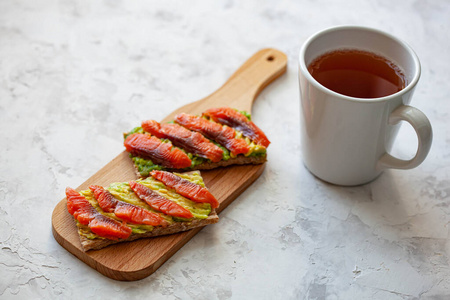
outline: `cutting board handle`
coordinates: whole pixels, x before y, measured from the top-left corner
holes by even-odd
[[[259,50],[251,57],[226,81],[224,85],[211,95],[210,98],[226,103],[228,106],[248,111],[250,112],[253,102],[261,91],[269,84],[285,72],[287,67],[287,57],[282,51],[270,48]]]
[[[253,103],[258,95],[265,87],[284,73],[287,68],[287,57],[283,52],[271,48],[267,48],[259,51],[252,56],[217,90],[208,96],[200,100],[188,104],[177,109],[167,116],[162,122],[172,121],[175,115],[182,112],[188,112],[199,115],[207,109],[214,107],[228,106],[234,108],[251,112]]]

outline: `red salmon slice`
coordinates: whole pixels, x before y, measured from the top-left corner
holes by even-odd
[[[234,129],[230,127],[224,126],[197,116],[182,113],[175,116],[175,122],[185,127],[190,130],[198,132],[202,134],[208,138],[215,141],[229,150],[234,155],[242,154],[246,154],[250,149],[249,145],[242,139],[235,138],[236,133]]]
[[[209,159],[213,162],[217,162],[223,159],[223,150],[199,133],[194,131],[191,131],[177,124],[161,124],[154,120],[150,120],[142,122],[141,127],[147,132],[159,138],[168,138],[174,145],[198,156]]]
[[[172,147],[172,143],[164,143],[156,137],[140,133],[135,133],[128,136],[124,142],[126,150],[133,155],[152,160],[153,163],[169,168],[180,169],[190,167],[192,163],[187,154],[178,148]]]
[[[156,226],[160,225],[164,222],[161,216],[157,214],[135,205],[125,202],[118,200],[107,190],[100,186],[92,185],[89,188],[93,193],[101,208],[106,212],[112,212],[118,217],[124,221],[136,224],[142,224]]]
[[[67,187],[66,190],[67,204],[68,212],[76,218],[80,223],[84,225],[88,225],[89,223],[98,213],[92,205],[88,201],[85,197],[71,188]]]
[[[107,217],[99,213],[89,202],[83,195],[68,187],[66,189],[67,205],[69,213],[73,215],[81,224],[88,225],[92,232],[102,237],[114,240],[128,238],[131,234],[132,230],[127,226],[113,219]]]
[[[110,192],[106,191],[103,187],[95,185],[93,185],[89,186],[89,188],[94,194],[94,196],[102,210],[108,213],[114,213],[114,211],[119,201],[115,198],[113,196]]]
[[[107,217],[99,213],[89,224],[89,228],[90,228],[92,232],[102,237],[112,240],[122,239],[126,239],[130,236],[132,232],[131,228],[113,219]]]
[[[244,136],[249,138],[259,145],[266,147],[269,147],[270,142],[262,130],[258,127],[244,115],[234,109],[227,107],[223,107],[219,108],[214,108],[206,110],[202,115],[209,117],[216,122],[229,126],[233,128],[242,132]]]
[[[149,188],[141,184],[134,181],[130,181],[129,184],[131,188],[141,200],[145,201],[148,204],[154,209],[160,211],[165,214],[176,217],[186,218],[189,219],[194,217],[191,212],[180,205],[160,195],[156,192]]]
[[[159,171],[155,170],[150,173],[153,177],[162,182],[167,186],[174,189],[178,193],[187,198],[195,202],[206,203],[210,203],[212,208],[218,208],[219,204],[218,200],[205,188],[199,185],[189,181],[174,174],[169,172],[163,171]]]

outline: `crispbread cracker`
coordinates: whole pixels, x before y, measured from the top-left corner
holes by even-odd
[[[216,163],[210,162],[206,162],[196,166],[196,170],[209,170],[214,169],[220,167],[225,167],[233,165],[242,165],[257,164],[261,164],[267,161],[267,155],[251,156],[247,157],[243,155],[240,155],[236,157],[226,160],[222,160]],[[148,176],[142,176],[137,167],[134,163],[135,173],[139,178],[144,178]],[[179,170],[173,169],[168,169],[168,171],[172,171],[179,172]]]
[[[141,234],[133,234],[127,239],[112,240],[104,239],[95,239],[91,240],[82,235],[79,235],[81,244],[84,251],[100,249],[108,246],[114,244],[124,242],[132,241],[138,239],[159,236],[172,234],[189,230],[197,227],[201,227],[219,222],[219,217],[213,209],[207,219],[195,219],[191,221],[187,222],[177,222],[170,225],[166,227],[156,227],[153,231]]]

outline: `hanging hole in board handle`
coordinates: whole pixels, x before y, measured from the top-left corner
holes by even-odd
[[[275,60],[275,57],[272,55],[271,55],[267,57],[267,61],[269,61],[270,62]]]

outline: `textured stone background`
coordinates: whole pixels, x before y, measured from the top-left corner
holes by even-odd
[[[277,299],[384,299],[448,299],[450,295],[450,206],[450,63],[450,2],[445,0],[413,1],[255,1],[67,1],[0,1],[0,299],[72,299],[121,296],[130,299]],[[161,119],[175,108],[214,92],[254,51],[273,46],[289,56],[288,72],[265,89],[256,101],[253,112],[254,120],[270,137],[269,159],[264,174],[220,215],[220,223],[204,229],[156,272],[146,279],[136,282],[117,282],[105,277],[81,262],[56,243],[51,232],[51,214],[55,206],[64,196],[65,186],[76,187],[123,150],[121,135],[143,119]],[[422,76],[412,103],[428,115],[434,127],[434,143],[428,158],[420,167],[409,171],[388,171],[371,184],[352,188],[331,186],[314,178],[303,166],[300,153],[297,60],[299,48],[309,35],[326,27],[344,24],[366,25],[387,31],[403,39],[415,49],[422,63]],[[415,134],[409,126],[403,126],[393,152],[400,157],[411,157],[417,144]]]

